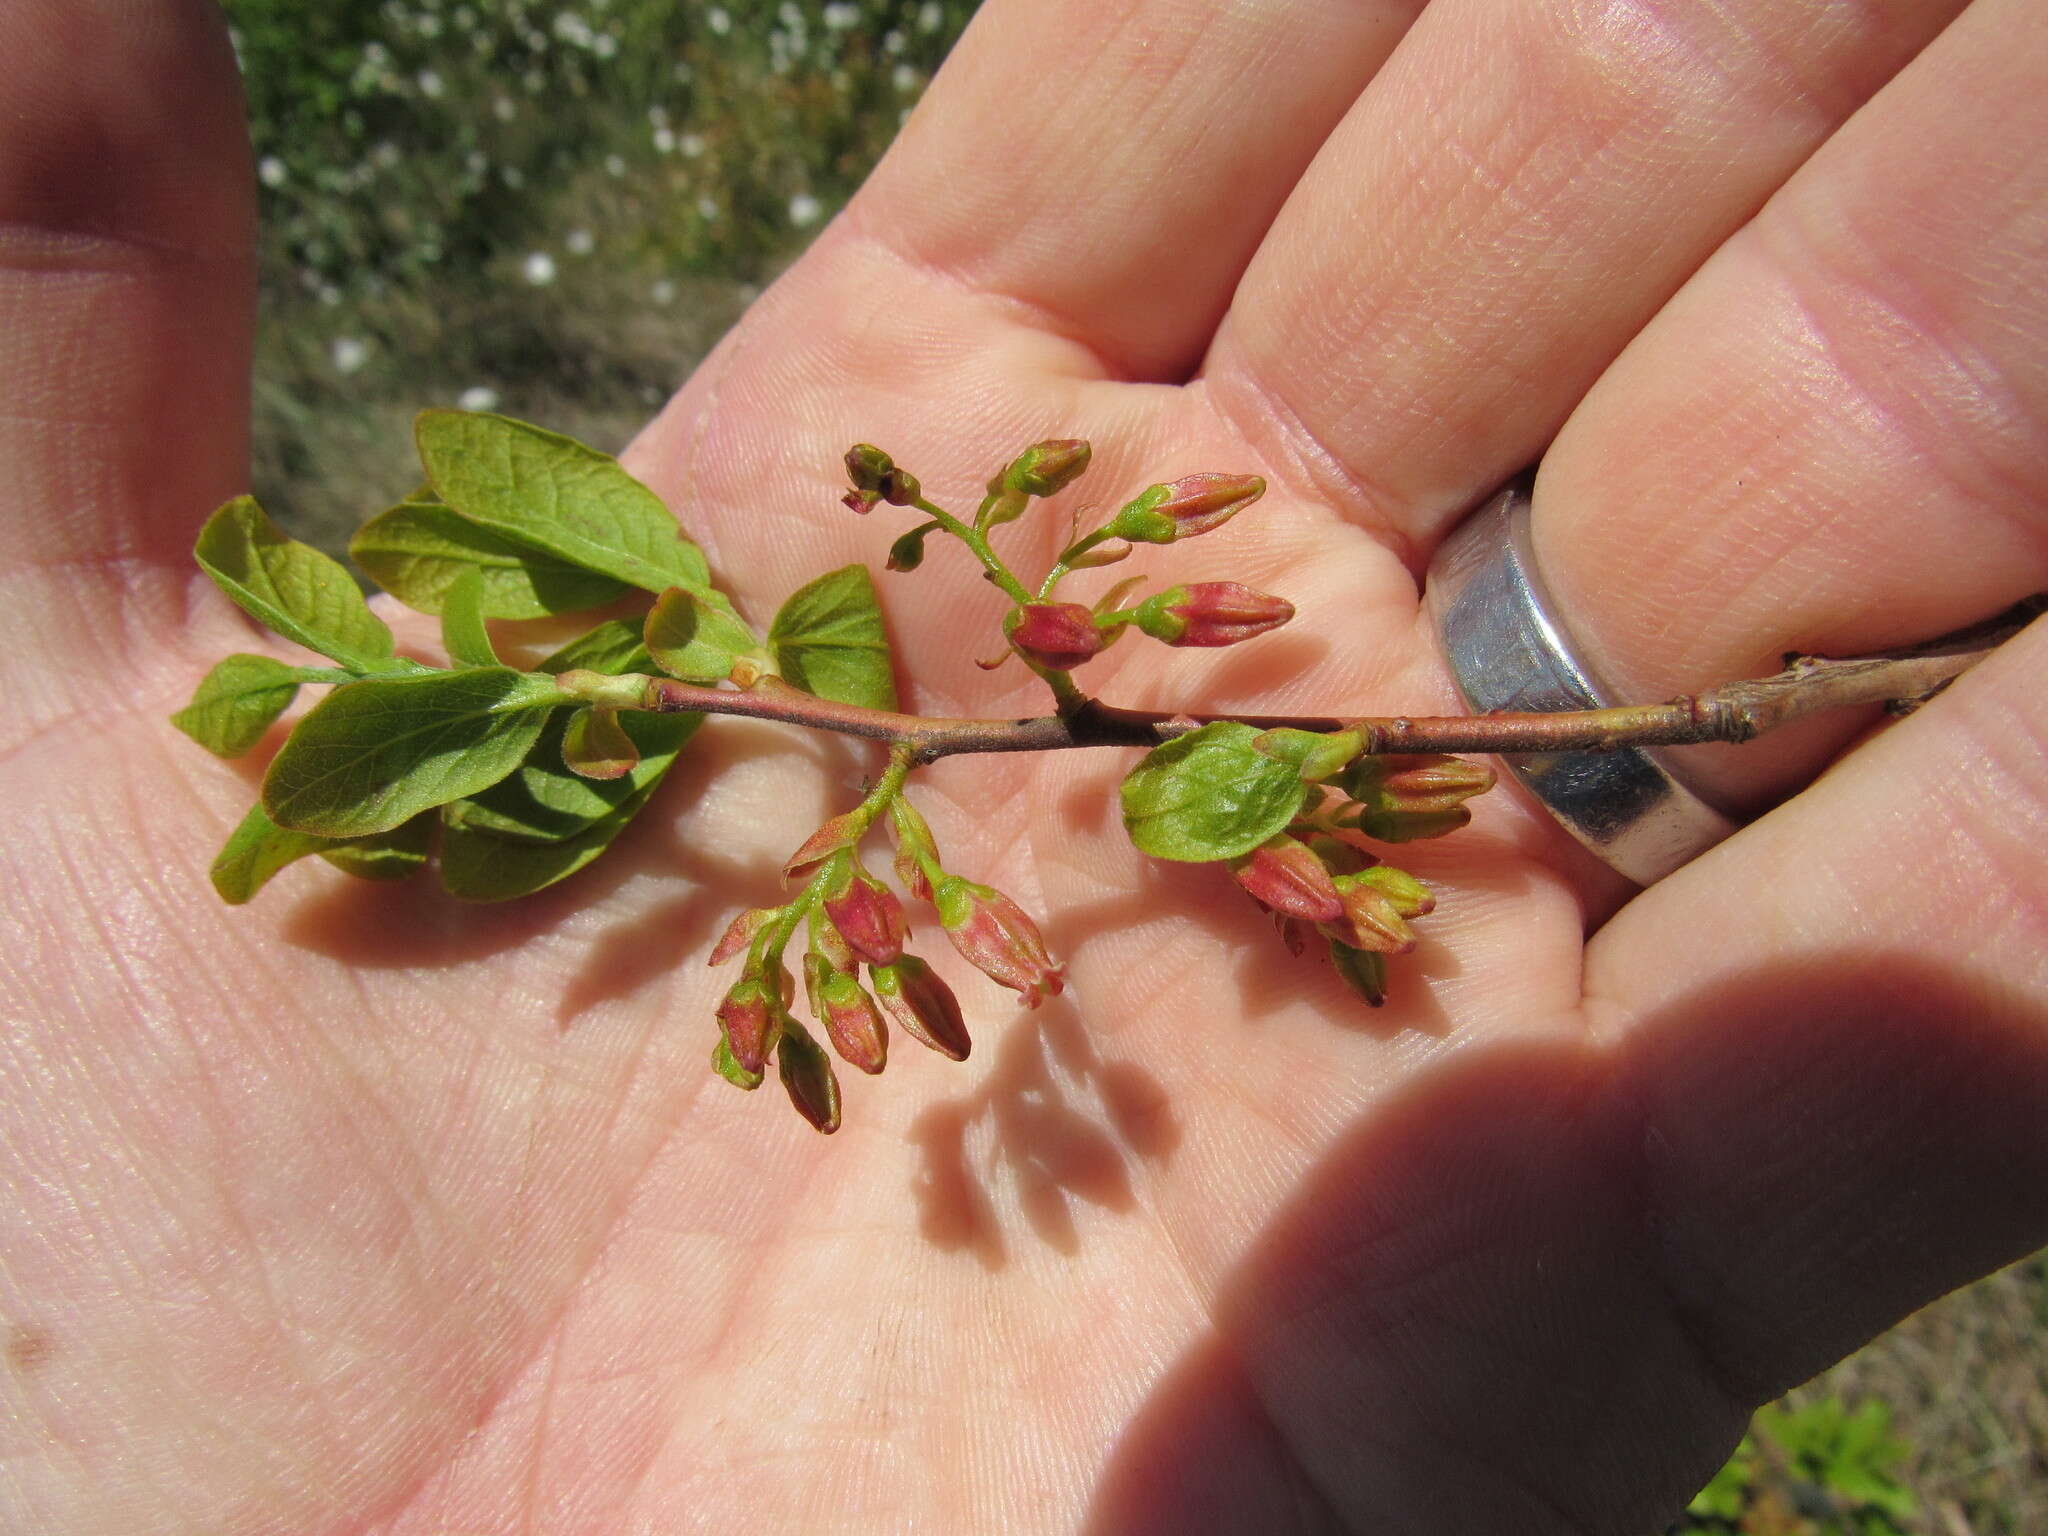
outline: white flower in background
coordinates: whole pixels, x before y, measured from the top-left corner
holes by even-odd
[[[658,103],[647,108],[647,117],[651,126],[659,127],[668,125],[669,119],[666,108]]]
[[[501,167],[499,173],[502,184],[508,188],[516,190],[524,186],[524,173],[519,167],[509,164]]]
[[[945,19],[942,5],[936,0],[927,0],[920,8],[917,24],[920,30],[927,33],[937,32]]]
[[[917,91],[922,86],[922,78],[917,70],[907,64],[898,64],[892,74],[892,82],[897,93],[908,94]]]
[[[822,19],[827,29],[835,31],[848,30],[858,25],[861,19],[860,7],[846,0],[834,0],[823,8]]]
[[[822,206],[817,198],[808,193],[798,193],[789,200],[788,213],[792,225],[799,228],[807,227],[816,222],[822,211]]]
[[[366,44],[362,51],[362,61],[373,66],[382,66],[389,60],[389,53],[383,44],[373,41]]]
[[[594,236],[590,230],[578,227],[567,232],[564,242],[566,248],[572,255],[587,256],[594,250],[595,242]]]
[[[900,29],[892,29],[884,34],[881,45],[884,53],[891,56],[901,53],[907,42],[905,35]]]
[[[805,24],[805,19],[801,10],[792,0],[782,0],[777,12],[779,19],[793,32],[801,32]]]
[[[663,126],[655,129],[652,136],[653,145],[658,152],[665,154],[673,152],[677,144],[676,136],[670,128]]]
[[[321,304],[326,307],[338,307],[342,300],[342,295],[339,289],[331,285],[317,283],[316,277],[317,291],[317,296]]]
[[[603,163],[607,174],[615,178],[621,178],[626,174],[627,166],[624,158],[616,153],[606,155]]]
[[[335,339],[331,345],[330,354],[333,367],[340,373],[346,375],[357,371],[368,361],[369,347],[363,340],[353,337],[341,337]]]
[[[697,198],[695,206],[700,217],[708,223],[717,221],[721,212],[718,202],[708,193]]]
[[[654,283],[650,290],[651,301],[658,305],[667,305],[673,302],[677,295],[676,285],[671,280],[663,279]]]
[[[726,10],[718,6],[712,6],[705,14],[705,21],[710,31],[719,36],[726,36],[731,30],[731,19]]]
[[[616,37],[608,33],[596,34],[591,44],[591,50],[598,59],[611,60],[618,52],[618,42]]]
[[[445,93],[445,84],[441,76],[433,69],[424,69],[416,76],[416,82],[422,95],[430,99],[438,99]]]
[[[498,391],[488,385],[478,385],[466,389],[458,396],[457,405],[460,410],[472,412],[489,412],[495,410],[501,399]]]
[[[515,117],[517,109],[516,103],[510,97],[500,96],[494,100],[492,109],[495,116],[501,121],[510,121]]]
[[[541,250],[528,254],[522,265],[522,272],[526,281],[533,286],[545,286],[554,282],[557,274],[556,264],[551,255]]]
[[[287,178],[287,168],[282,160],[275,156],[264,156],[258,166],[258,177],[262,184],[268,187],[275,188],[282,186]]]

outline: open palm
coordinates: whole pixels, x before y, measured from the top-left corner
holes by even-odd
[[[700,961],[727,914],[773,896],[780,859],[872,771],[866,749],[765,725],[713,722],[622,846],[571,882],[504,909],[296,870],[240,912],[214,903],[203,870],[252,787],[164,723],[214,656],[260,643],[188,566],[191,531],[244,477],[246,154],[211,5],[30,0],[1,20],[0,355],[9,735],[0,1121],[13,1207],[0,1254],[7,1403],[0,1509],[21,1530],[270,1532],[716,1529],[1643,1531],[1703,1480],[1757,1402],[1934,1294],[2048,1237],[2043,714],[2038,630],[1800,792],[1860,721],[1700,761],[1717,795],[1767,817],[1636,899],[1507,790],[1468,832],[1405,856],[1441,901],[1387,1008],[1365,1012],[1210,871],[1150,864],[1121,840],[1111,793],[1126,753],[949,760],[912,784],[953,866],[1040,911],[1072,987],[1036,1014],[955,967],[979,1047],[965,1068],[901,1045],[887,1078],[852,1082],[836,1138],[708,1074],[720,977]],[[836,508],[838,453],[876,440],[956,505],[1020,445],[1057,434],[1096,442],[1085,497],[1205,468],[1266,474],[1268,499],[1223,532],[1118,569],[1247,582],[1298,605],[1281,636],[1198,658],[1129,640],[1079,675],[1117,704],[1448,713],[1454,700],[1415,595],[1432,546],[1489,488],[1540,454],[1538,549],[1589,650],[1645,698],[1768,668],[1788,646],[1849,651],[1940,632],[2048,584],[2048,312],[2036,277],[2048,240],[2042,16],[2022,0],[1895,4],[1882,19],[1760,0],[1693,10],[1439,3],[1409,8],[992,0],[883,169],[630,452],[755,619],[811,574],[881,554],[900,526]],[[999,648],[1000,600],[951,547],[883,589],[914,710],[1038,713],[1035,680],[971,665]],[[1064,526],[1001,536],[1049,555]]]

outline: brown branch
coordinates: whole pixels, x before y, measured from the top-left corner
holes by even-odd
[[[920,763],[965,753],[1037,751],[1109,746],[1149,748],[1217,720],[1326,732],[1354,728],[1364,734],[1367,753],[1499,753],[1609,750],[1621,746],[1667,746],[1744,741],[1815,713],[1856,705],[1918,703],[1947,685],[2043,609],[2034,599],[1997,620],[1923,646],[1855,658],[1789,657],[1786,670],[1767,678],[1737,682],[1665,703],[1560,713],[1495,713],[1477,716],[1364,718],[1174,713],[1125,709],[1090,700],[1063,714],[1007,720],[917,716],[838,703],[812,696],[771,675],[742,690],[700,687],[661,677],[644,677],[639,707],[665,713],[694,711],[766,719],[910,747]]]

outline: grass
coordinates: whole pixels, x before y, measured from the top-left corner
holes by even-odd
[[[256,493],[294,534],[338,553],[357,524],[413,489],[411,416],[426,404],[502,409],[616,451],[863,176],[973,10],[972,0],[728,1],[726,8],[696,0],[327,0],[227,0],[248,79],[266,225],[254,424]],[[2029,1536],[2048,1528],[2048,1255],[2040,1255],[1933,1305],[1785,1400],[1795,1414],[1827,1401],[1885,1404],[1905,1455],[1889,1471],[1915,1495],[1918,1511],[1896,1528],[1930,1536]],[[1853,1527],[1802,1514],[1793,1480],[1767,1464],[1737,1530],[1807,1536]]]

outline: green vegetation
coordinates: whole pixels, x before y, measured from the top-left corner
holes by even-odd
[[[785,0],[777,5],[693,0],[397,0],[224,0],[245,72],[265,234],[255,429],[256,493],[300,534],[336,554],[367,506],[395,504],[411,487],[385,479],[407,459],[413,414],[426,403],[513,410],[615,451],[723,332],[758,288],[830,218],[878,158],[973,11],[975,0]]]

